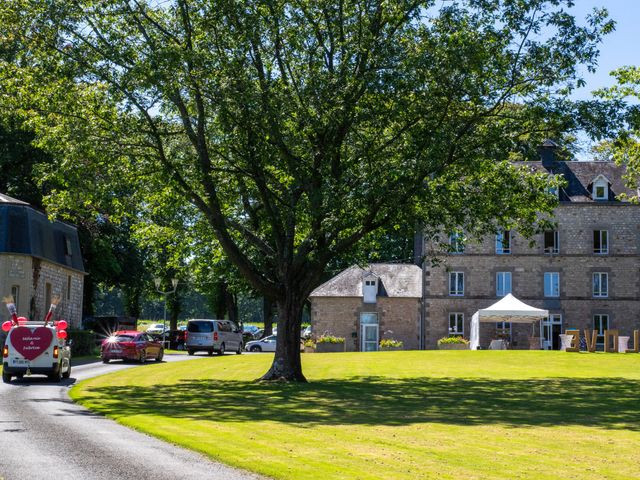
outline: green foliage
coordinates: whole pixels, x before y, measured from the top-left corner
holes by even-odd
[[[335,344],[344,343],[345,339],[344,337],[339,337],[327,334],[326,335],[322,335],[317,338],[315,342],[316,344],[325,343]]]
[[[96,335],[94,332],[87,330],[82,330],[68,329],[68,340],[73,340],[73,344],[71,348],[73,356],[82,356],[94,354],[96,349]]]
[[[380,348],[402,348],[403,346],[403,342],[399,340],[391,339],[381,339],[379,343]]]
[[[624,179],[629,189],[638,189],[640,185],[638,181],[640,173],[640,108],[638,104],[640,97],[640,66],[628,66],[616,70],[611,74],[617,79],[617,85],[607,89],[603,89],[596,93],[607,100],[628,101],[626,113],[626,127],[598,144],[594,149],[594,154],[602,160],[613,160],[619,165],[626,165]],[[623,199],[627,199],[637,203],[639,199],[638,195],[627,196],[619,195]]]
[[[142,213],[149,227],[144,237],[170,240],[166,250],[171,258],[173,236],[161,230],[178,215],[176,249],[198,243],[228,261],[250,287],[279,305],[279,321],[289,327],[286,342],[279,342],[270,378],[303,378],[296,346],[304,301],[339,257],[352,254],[359,242],[418,224],[429,232],[461,228],[474,237],[503,226],[531,236],[540,220],[555,207],[555,197],[544,192],[549,179],[508,162],[526,135],[547,130],[547,113],[556,115],[572,89],[581,84],[577,66],[595,67],[598,41],[612,28],[605,11],[596,10],[583,27],[563,9],[571,0],[512,2],[391,2],[351,0],[337,4],[332,0],[212,2],[182,0],[129,2],[124,0],[57,2],[38,0],[10,0],[0,8],[0,48],[16,54],[16,62],[0,64],[0,80],[7,93],[1,100],[24,116],[38,133],[38,145],[61,160],[52,168],[43,168],[42,179],[61,185],[48,198],[48,205],[62,215],[70,204],[82,205],[86,211],[110,211],[114,219]]]
[[[316,346],[316,342],[312,339],[308,339],[304,341],[304,347],[315,348]]]
[[[440,338],[437,342],[438,345],[455,344],[463,344],[468,345],[469,341],[460,336],[453,336],[449,337],[446,337]]]

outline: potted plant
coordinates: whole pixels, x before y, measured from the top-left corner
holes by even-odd
[[[316,352],[319,353],[341,352],[345,351],[345,341],[344,337],[338,337],[331,335],[326,334],[317,338],[316,343]]]
[[[314,353],[316,350],[316,344],[314,340],[309,338],[310,339],[305,340],[304,343],[304,353]]]
[[[459,336],[454,336],[452,337],[444,337],[438,340],[437,344],[439,350],[465,350],[469,348],[469,341]]]
[[[391,339],[382,339],[379,343],[379,347],[380,351],[390,351],[401,350],[403,346],[403,342],[401,340]]]

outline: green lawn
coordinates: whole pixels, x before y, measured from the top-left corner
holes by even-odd
[[[270,365],[271,355],[226,356],[132,369],[89,380],[73,388],[72,398],[129,426],[204,453],[223,462],[282,479],[410,479],[423,478],[464,479],[517,478],[535,479],[640,478],[640,355],[512,351],[429,351],[327,354],[309,354],[302,357],[309,385],[263,384],[252,382]]]

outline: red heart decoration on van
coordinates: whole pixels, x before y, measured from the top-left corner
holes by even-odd
[[[51,344],[53,337],[52,331],[45,327],[38,327],[33,330],[27,327],[17,327],[10,333],[11,343],[15,350],[28,360],[33,360],[47,350]]]

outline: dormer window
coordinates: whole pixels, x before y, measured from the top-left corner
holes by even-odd
[[[605,201],[609,199],[609,182],[607,178],[602,175],[597,176],[592,183],[592,196],[593,200]]]
[[[378,279],[373,275],[369,275],[364,277],[363,282],[363,303],[376,303],[377,299],[378,285]]]

